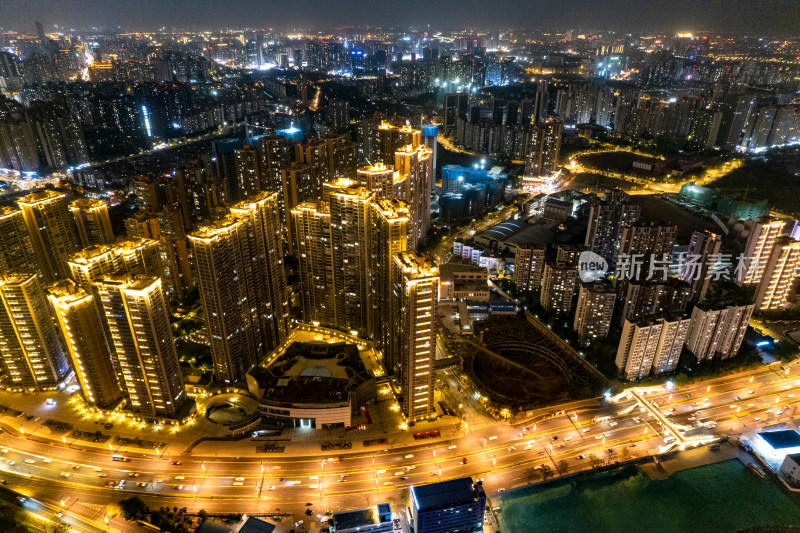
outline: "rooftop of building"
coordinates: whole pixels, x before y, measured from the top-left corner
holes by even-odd
[[[439,265],[439,269],[440,277],[443,281],[452,280],[454,274],[458,272],[479,273],[486,273],[488,277],[488,270],[484,267],[475,264],[453,263],[444,263]]]
[[[782,449],[800,447],[800,434],[795,430],[788,429],[784,430],[772,431],[758,433],[758,435],[770,445],[774,449]]]
[[[344,511],[338,513],[334,513],[331,520],[336,531],[341,530],[352,529],[360,527],[380,524],[379,515],[374,508],[370,508],[354,510]],[[388,504],[379,504],[383,506]]]
[[[100,199],[96,198],[80,198],[73,200],[70,204],[71,207],[90,209],[93,208],[106,207],[106,203]]]
[[[414,251],[405,251],[394,255],[395,261],[400,264],[403,269],[404,273],[408,274],[415,279],[421,278],[439,276],[438,266],[434,258],[429,255]]]
[[[276,526],[260,519],[255,517],[249,517],[233,531],[236,533],[272,533],[276,528]]]
[[[468,504],[476,501],[483,490],[481,486],[474,484],[471,477],[467,477],[442,482],[423,485],[415,485],[411,487],[412,499],[412,503],[419,510],[434,508],[451,505]]]
[[[42,189],[30,193],[17,200],[17,203],[21,205],[34,205],[40,203],[44,203],[65,198],[65,194],[57,191],[46,189]]]
[[[547,245],[554,240],[555,236],[550,225],[544,224],[530,224],[525,220],[520,219],[518,220],[507,220],[489,228],[476,236],[476,240],[483,239],[517,245],[524,244],[532,244]]]

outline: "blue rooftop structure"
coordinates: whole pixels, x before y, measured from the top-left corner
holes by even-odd
[[[776,431],[762,432],[757,434],[770,445],[773,449],[778,450],[790,448],[800,447],[800,433],[794,430],[780,430]]]

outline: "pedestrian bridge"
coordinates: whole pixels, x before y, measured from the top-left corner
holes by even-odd
[[[718,437],[711,435],[697,435],[687,436],[687,432],[693,428],[671,422],[667,416],[660,410],[655,402],[651,402],[645,397],[649,394],[664,393],[663,385],[653,387],[632,387],[610,398],[608,403],[617,403],[627,400],[631,400],[635,402],[618,413],[622,415],[627,415],[637,407],[642,408],[656,420],[663,427],[662,434],[673,437],[673,441],[659,447],[659,451],[663,453],[676,448],[681,450],[691,447],[706,445],[717,441]]]

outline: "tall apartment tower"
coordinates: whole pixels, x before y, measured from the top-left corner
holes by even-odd
[[[683,318],[660,318],[656,320],[644,319],[633,322],[625,320],[615,363],[622,377],[627,380],[638,379],[648,376],[651,372],[656,374],[675,370],[686,337],[691,320]]]
[[[369,247],[369,295],[368,302],[371,314],[369,330],[371,338],[385,353],[390,344],[391,329],[389,323],[392,299],[393,255],[407,250],[409,217],[409,209],[403,201],[382,199],[373,204],[371,212],[371,228],[368,235]]]
[[[619,249],[619,254],[626,254],[630,256],[639,255],[645,260],[649,260],[652,254],[658,259],[662,259],[665,255],[670,258],[676,240],[678,227],[642,223],[638,222],[632,225],[623,227],[620,240]]]
[[[324,185],[323,196],[329,203],[332,260],[334,268],[334,300],[336,308],[336,325],[346,330],[358,331],[362,334],[367,334],[369,310],[367,302],[368,288],[368,232],[371,206],[374,196],[366,190],[357,186],[356,182],[343,178]]]
[[[760,279],[756,286],[755,301],[756,309],[760,310],[777,309],[785,305],[796,281],[800,276],[800,242],[785,236],[781,236],[775,239],[765,262],[759,261],[759,273]]]
[[[251,235],[249,259],[246,272],[248,276],[252,276],[257,291],[256,302],[259,314],[263,350],[268,351],[276,347],[283,342],[287,335],[289,306],[288,301],[287,284],[283,261],[283,251],[278,198],[278,192],[261,192],[250,199],[230,207],[231,214],[246,222]]]
[[[176,419],[188,415],[188,408],[191,402],[184,389],[184,383],[169,321],[169,314],[160,278],[146,276],[133,278],[127,275],[119,276],[107,276],[95,282],[94,291],[102,305],[104,318],[120,385],[129,402],[129,409],[147,419],[161,418]]]
[[[286,298],[286,283],[282,259],[282,247],[279,232],[277,193],[262,193],[250,200],[233,206],[229,217],[200,228],[189,236],[195,257],[199,287],[207,324],[215,375],[221,382],[232,383],[245,379],[245,374],[257,361],[258,357],[280,344],[286,336],[288,305]]]
[[[756,222],[752,228],[751,233],[745,246],[744,257],[748,259],[747,271],[743,281],[744,285],[758,285],[762,281],[768,260],[771,254],[776,241],[783,234],[785,224],[781,220],[764,217]]]
[[[145,275],[161,278],[166,290],[170,288],[170,278],[166,276],[162,258],[162,249],[158,241],[147,239],[121,239],[115,244],[91,246],[82,250],[71,256],[68,262],[71,279],[86,290],[90,292],[92,283],[104,275],[120,273],[126,273],[132,275]]]
[[[296,254],[298,258],[298,270],[302,288],[301,297],[302,318],[307,322],[336,325],[336,307],[334,299],[334,266],[331,251],[331,219],[328,204],[322,201],[303,202],[292,210],[292,227],[295,232]]]
[[[124,399],[110,355],[112,351],[107,342],[103,324],[96,301],[91,294],[70,281],[63,281],[51,286],[47,289],[48,297],[56,315],[60,329],[85,401],[103,410],[113,410]]]
[[[49,283],[68,276],[69,270],[67,263],[70,256],[78,250],[78,243],[75,233],[73,219],[68,209],[66,196],[62,193],[49,190],[42,190],[26,195],[17,201],[28,229],[36,256],[45,281]]]
[[[10,207],[0,207],[0,273],[40,273],[38,260],[33,248],[32,241],[21,210]]]
[[[280,192],[282,187],[281,185],[282,181],[281,177],[283,169],[289,166],[290,156],[290,150],[285,137],[278,135],[266,135],[257,137],[255,142],[258,154],[259,164],[259,170],[261,177],[261,190],[272,192]]]
[[[592,251],[604,257],[608,263],[610,271],[614,269],[619,251],[619,246],[624,228],[632,225],[639,220],[641,206],[629,203],[629,196],[618,188],[605,193],[602,199],[598,199],[591,205],[589,219],[585,241],[585,246]]]
[[[409,239],[409,248],[417,250],[425,243],[430,225],[430,183],[433,179],[432,153],[427,147],[409,144],[395,152],[395,170],[399,172],[400,176],[407,176],[407,188],[405,200],[408,205],[411,219]]]
[[[561,139],[563,131],[563,122],[553,120],[531,126],[527,141],[527,152],[525,158],[524,176],[545,176],[557,170],[560,152]]]
[[[112,228],[107,205],[101,199],[81,198],[72,202],[69,207],[74,220],[80,248],[85,248],[92,245],[110,244],[114,242],[114,234]]]
[[[754,303],[747,305],[732,305],[716,309],[712,308],[705,309],[698,305],[692,311],[690,327],[685,341],[687,349],[697,357],[698,361],[709,360],[716,358],[723,359],[731,358],[736,356],[742,344],[750,319],[755,307]]]
[[[259,155],[256,149],[245,143],[241,148],[234,150],[234,154],[236,171],[236,184],[235,191],[232,191],[232,196],[235,201],[240,201],[257,192],[262,191],[262,178],[259,166]]]
[[[7,383],[10,388],[17,390],[52,390],[68,374],[69,366],[47,303],[46,297],[37,276],[33,274],[19,275],[12,275],[0,279],[0,351],[5,369]]]
[[[577,282],[577,277],[578,273],[577,268],[574,264],[559,262],[546,262],[543,271],[540,296],[540,303],[548,312],[552,312],[558,314],[568,314],[572,306],[572,300]]]
[[[696,297],[698,303],[702,303],[705,299],[710,282],[710,278],[707,274],[709,269],[709,263],[710,259],[720,253],[721,245],[721,236],[717,234],[707,231],[694,231],[691,236],[689,246],[687,252],[688,257],[697,258],[696,265],[684,264],[680,277],[692,286],[693,293]]]
[[[599,339],[605,339],[608,335],[616,298],[616,294],[610,283],[596,282],[580,285],[573,328],[577,333],[581,344],[590,344]]]
[[[513,281],[518,291],[529,290],[537,290],[541,285],[542,277],[544,269],[545,257],[547,246],[528,243],[523,243],[518,246],[516,254],[514,276]]]
[[[402,411],[409,421],[425,419],[434,413],[434,397],[433,366],[436,346],[435,320],[438,297],[439,273],[435,260],[429,255],[411,251],[393,255],[394,269],[392,276],[392,309],[390,322],[391,342],[388,352],[388,367],[397,373],[402,391]]]

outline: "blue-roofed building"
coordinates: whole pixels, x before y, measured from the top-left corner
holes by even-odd
[[[411,487],[410,522],[416,533],[472,533],[482,531],[483,518],[486,505],[486,498],[481,482],[473,483],[473,479],[468,477],[441,482]]]

